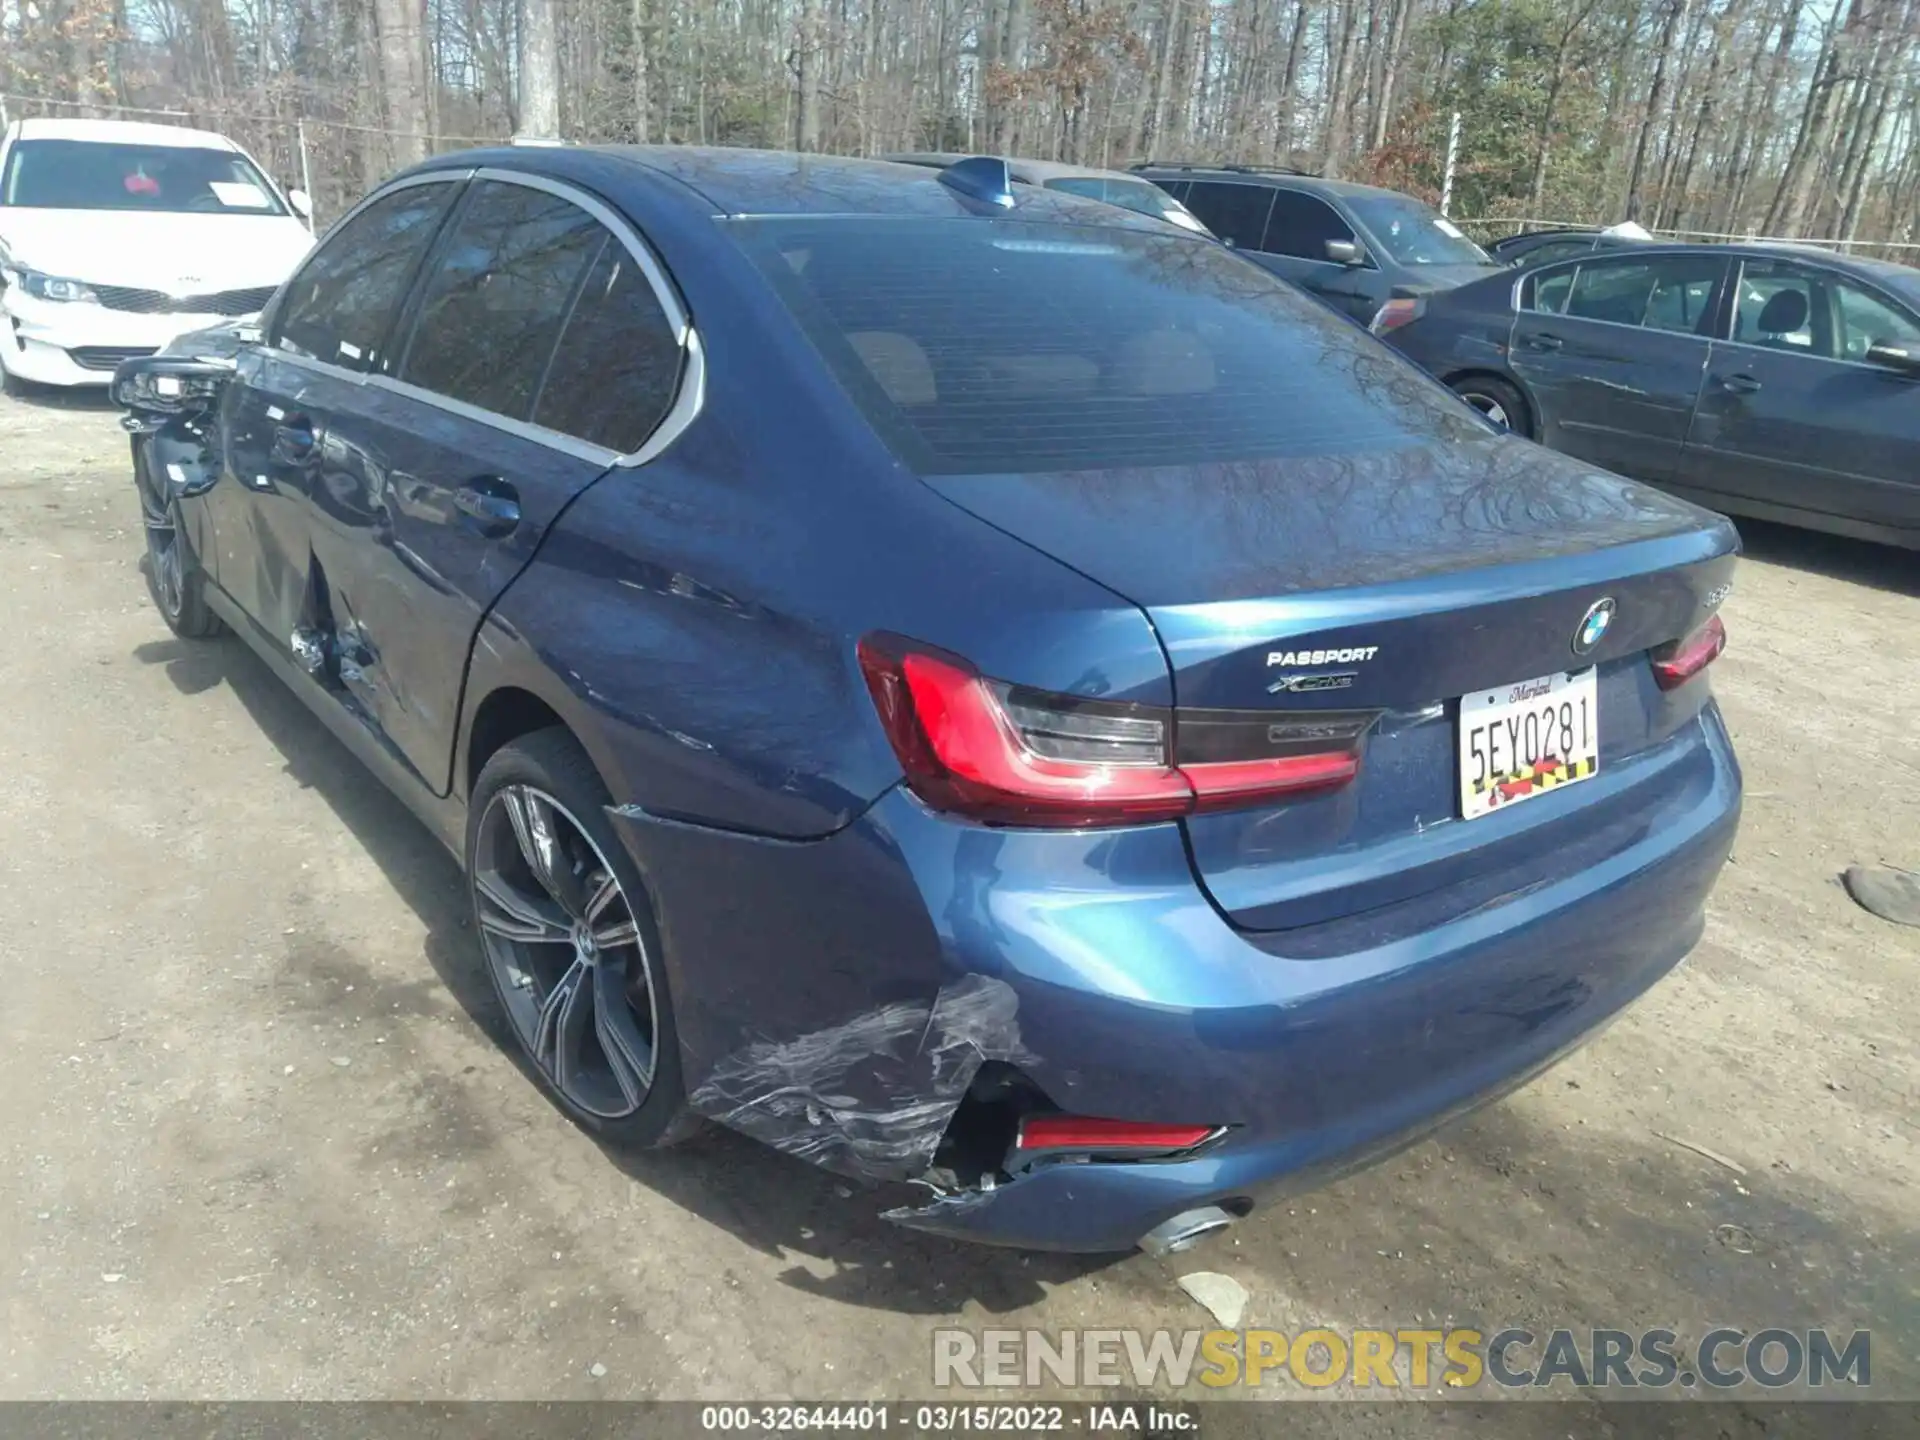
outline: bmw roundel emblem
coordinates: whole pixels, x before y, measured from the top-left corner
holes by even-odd
[[[1586,612],[1572,639],[1572,648],[1575,654],[1584,655],[1593,650],[1608,631],[1614,617],[1616,605],[1611,596],[1595,602]]]

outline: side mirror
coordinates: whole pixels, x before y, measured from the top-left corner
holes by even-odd
[[[287,200],[298,216],[304,220],[310,220],[312,216],[312,199],[304,189],[294,188],[287,191]]]
[[[126,411],[121,426],[133,433],[149,433],[178,418],[202,415],[214,408],[224,387],[236,369],[234,362],[226,359],[153,356],[125,361],[116,370],[108,391],[114,403]]]
[[[1365,252],[1357,242],[1349,240],[1327,240],[1325,244],[1326,257],[1332,262],[1348,266],[1356,266],[1363,265],[1367,259]]]
[[[1869,347],[1865,355],[1866,362],[1907,376],[1920,377],[1920,355],[1913,348],[1876,340]]]

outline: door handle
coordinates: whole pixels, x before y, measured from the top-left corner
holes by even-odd
[[[460,487],[452,493],[454,503],[473,529],[487,538],[500,538],[512,532],[520,524],[521,514],[517,493],[512,486],[497,480],[480,480]]]
[[[1557,351],[1563,349],[1564,343],[1562,338],[1549,332],[1536,332],[1525,337],[1524,342],[1528,348],[1541,351]]]
[[[311,418],[304,415],[289,415],[275,425],[272,434],[271,454],[274,460],[280,463],[297,466],[306,464],[314,452],[316,436]]]
[[[1759,391],[1762,387],[1761,382],[1753,376],[1741,372],[1721,377],[1719,383],[1722,389],[1737,394],[1749,394]]]

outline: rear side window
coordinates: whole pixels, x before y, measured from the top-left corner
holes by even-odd
[[[1163,466],[1485,439],[1477,419],[1409,364],[1276,278],[1205,241],[1129,230],[1004,221],[848,217],[739,220],[731,226],[854,400],[905,463],[928,475]]]
[[[1262,246],[1274,193],[1270,187],[1253,184],[1195,181],[1191,185],[1185,198],[1185,205],[1219,238],[1241,248],[1255,250]]]
[[[1356,237],[1350,226],[1325,201],[1302,192],[1279,189],[1274,192],[1273,204],[1261,248],[1267,252],[1325,262],[1329,260],[1326,245],[1328,241],[1354,241]]]
[[[1669,256],[1646,260],[1617,258],[1591,261],[1579,265],[1560,311],[1571,317],[1692,334],[1705,334],[1715,294],[1726,266],[1719,258],[1699,256]],[[1544,280],[1536,290],[1537,296],[1547,289]]]
[[[427,276],[400,380],[513,419],[528,420],[577,286],[609,234],[590,214],[563,198],[523,185],[483,180],[472,188]]]
[[[681,344],[646,277],[628,249],[609,235],[580,292],[552,360],[534,417],[538,424],[626,454],[638,449],[666,416],[677,390],[682,358]]]
[[[452,182],[405,186],[375,200],[330,233],[290,283],[276,314],[272,343],[291,352],[361,372],[386,369],[381,349],[395,314],[457,187]]]

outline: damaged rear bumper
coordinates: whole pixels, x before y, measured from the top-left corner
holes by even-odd
[[[694,1108],[786,1152],[846,1173],[889,1180],[921,1177],[982,1064],[1005,1061],[1070,1114],[1232,1127],[1222,1140],[1187,1158],[1135,1163],[1047,1163],[988,1188],[963,1188],[888,1217],[918,1229],[995,1244],[1096,1252],[1128,1249],[1170,1216],[1210,1203],[1240,1214],[1274,1186],[1301,1187],[1349,1170],[1520,1084],[1587,1037],[1675,965],[1699,938],[1704,901],[1731,845],[1739,810],[1739,773],[1716,712],[1709,708],[1690,731],[1658,822],[1608,860],[1417,934],[1346,954],[1301,960],[1281,953],[1286,937],[1235,931],[1198,891],[1177,825],[1078,834],[987,829],[951,822],[896,790],[839,835],[806,843],[765,841],[615,813],[656,898]]]

